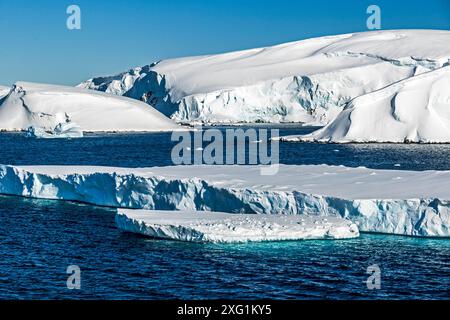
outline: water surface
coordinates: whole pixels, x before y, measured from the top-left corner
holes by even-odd
[[[363,234],[360,238],[349,240],[252,243],[235,245],[196,244],[149,239],[119,231],[114,225],[114,210],[67,202],[28,199],[0,196],[0,299],[57,298],[150,299],[180,298],[184,299],[251,298],[360,299],[450,299],[450,240]],[[2,133],[0,137],[0,163],[20,165],[42,164],[65,165],[97,165],[135,167],[171,165],[170,155],[173,144],[168,133],[148,134],[92,134],[82,139],[62,140],[27,139],[22,134]],[[337,145],[298,143],[280,143],[280,162],[287,164],[328,164],[390,169],[426,170],[433,169],[450,169],[450,145],[401,145],[385,144]],[[381,290],[368,290],[366,284],[368,265],[378,264],[381,269]],[[81,290],[68,290],[66,268],[70,265],[79,265],[81,269]],[[280,133],[285,135],[311,131],[311,129],[283,128]]]

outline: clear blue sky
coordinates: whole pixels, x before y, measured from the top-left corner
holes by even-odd
[[[73,85],[93,76],[113,74],[135,66],[144,65],[163,58],[215,53],[264,46],[316,36],[362,31],[366,31],[366,7],[373,3],[381,7],[383,29],[421,28],[450,29],[450,0],[372,0],[337,1],[315,0],[159,0],[40,0],[0,1],[0,84],[8,85],[19,80]],[[71,4],[79,4],[82,14],[82,29],[69,31],[66,27],[66,7]]]

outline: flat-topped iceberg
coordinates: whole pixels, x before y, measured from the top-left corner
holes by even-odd
[[[78,88],[30,83],[18,82],[0,100],[0,130],[13,131],[27,130],[29,127],[38,128],[39,133],[52,132],[68,128],[63,128],[67,122],[75,123],[81,131],[166,131],[181,130],[182,128],[153,108],[142,102],[127,98]]]
[[[374,92],[358,97],[351,101],[332,123],[310,134],[302,136],[293,136],[281,137],[281,141],[310,141],[343,143],[352,142],[388,142],[401,143],[405,142],[426,143],[450,143],[450,66],[446,66],[439,69],[421,74],[396,83]]]
[[[379,170],[321,165],[280,166],[276,176],[261,176],[261,166],[187,166],[140,168],[88,167],[80,166],[40,166],[20,167],[0,165],[0,194],[39,198],[71,200],[105,206],[139,209],[212,211],[235,213],[280,214],[300,214],[341,217],[353,221],[361,231],[417,236],[450,237],[450,171],[419,171]]]
[[[178,122],[302,122],[308,124],[326,124],[335,118],[347,102],[356,97],[376,90],[398,81],[445,65],[450,60],[450,31],[440,30],[383,30],[315,38],[268,47],[213,55],[164,60],[112,76],[94,78],[81,83],[80,87],[126,96],[144,101]]]
[[[272,215],[238,214],[199,211],[159,211],[124,209],[118,209],[116,217],[116,224],[122,230],[156,238],[193,242],[205,242],[224,243],[258,241],[304,240],[311,239],[343,239],[359,237],[358,227],[353,223],[342,218],[298,215]]]

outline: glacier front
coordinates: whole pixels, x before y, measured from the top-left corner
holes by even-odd
[[[281,165],[276,176],[264,176],[260,174],[261,166],[185,166],[142,168],[89,167],[79,166],[37,166],[21,167],[0,165],[0,194],[50,199],[61,199],[121,208],[160,210],[187,210],[255,214],[302,214],[320,216],[342,217],[354,222],[361,231],[416,236],[450,237],[450,171],[418,171],[380,170],[321,165]]]
[[[129,97],[144,101],[178,122],[230,123],[243,122],[300,122],[310,125],[325,125],[335,118],[347,102],[356,97],[382,88],[396,82],[447,65],[450,58],[450,31],[440,30],[383,30],[315,38],[268,47],[221,54],[164,60],[112,76],[94,78],[81,83],[81,87]]]
[[[116,216],[116,225],[122,230],[155,238],[194,242],[232,243],[239,242],[262,241],[300,240],[319,239],[345,239],[359,237],[358,227],[353,223],[345,219],[334,217],[317,217],[301,215],[268,215],[246,214],[236,214],[201,211],[158,211],[148,210],[118,209]]]

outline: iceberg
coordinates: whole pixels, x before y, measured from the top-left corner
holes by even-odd
[[[450,69],[450,65],[415,76],[398,82],[384,88],[353,99],[338,116],[335,120],[328,125],[310,134],[301,136],[292,136],[280,137],[281,141],[310,141],[344,143],[353,142],[432,143],[450,143]]]
[[[50,131],[53,135],[74,133],[78,135],[80,131],[163,131],[186,130],[146,104],[132,99],[84,89],[60,86],[18,82],[0,100],[0,130],[7,131],[22,131],[32,127],[32,131],[41,136]]]
[[[116,223],[119,229],[155,238],[192,242],[234,243],[239,242],[262,241],[300,240],[317,239],[345,239],[359,237],[358,227],[353,223],[342,218],[292,215],[272,215],[238,214],[211,212],[181,211],[161,211],[118,209],[116,216]]]
[[[0,194],[35,198],[68,200],[118,208],[183,211],[205,211],[249,214],[308,215],[328,217],[340,217],[354,222],[361,232],[370,232],[429,237],[450,237],[450,171],[423,171],[377,170],[360,167],[356,168],[322,165],[281,165],[276,176],[265,176],[260,174],[261,166],[186,166],[139,168],[93,167],[85,166],[20,166],[0,165]]]
[[[288,122],[299,122],[309,125],[324,125],[332,121],[350,100],[358,96],[377,90],[404,79],[444,66],[450,60],[450,31],[440,30],[384,30],[314,38],[268,47],[221,54],[164,60],[111,76],[94,78],[81,83],[79,87],[125,96],[144,101],[178,122],[187,123]]]
[[[83,133],[78,125],[70,121],[69,116],[65,115],[67,121],[59,123],[53,130],[45,130],[44,128],[34,127],[29,127],[26,132],[28,137],[39,138],[78,138],[83,137]]]

